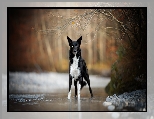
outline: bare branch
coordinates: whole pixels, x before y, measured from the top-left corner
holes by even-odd
[[[64,31],[66,28],[67,27],[73,22],[73,21],[82,19],[88,16],[89,15],[90,15],[92,16],[87,19],[89,20],[85,22],[85,28],[81,28],[83,27],[80,28],[84,31],[85,29],[88,25],[93,16],[96,14],[97,9],[93,9],[95,10],[91,10],[90,12],[86,12],[83,14],[75,16],[65,20],[67,22],[65,22],[63,26],[62,24],[62,26],[50,29],[42,30],[38,30],[38,32],[44,32],[42,33],[48,32],[46,33],[54,32],[58,30]]]
[[[110,12],[105,10],[101,11],[102,10],[96,10],[99,12],[103,14],[108,17],[111,17],[113,21],[114,19],[118,24],[119,22],[119,24],[123,30],[123,31],[127,36],[132,48],[136,49],[135,48],[135,47],[132,43],[131,38],[127,31],[128,30],[124,24],[122,24],[124,23],[120,21]]]

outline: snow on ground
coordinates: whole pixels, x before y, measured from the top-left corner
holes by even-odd
[[[33,72],[29,73],[23,72],[14,72],[16,73],[9,72],[9,91],[13,93],[38,93],[36,92],[43,93],[48,93],[53,92],[58,89],[64,89],[68,88],[69,80],[68,74],[66,73],[58,73],[54,72],[42,73],[37,73]],[[91,86],[92,88],[99,87],[104,87],[109,83],[110,79],[110,78],[99,77],[99,76],[94,75],[90,75]],[[73,88],[74,88],[73,84],[72,87]],[[5,84],[4,80],[3,81]],[[88,87],[87,85],[86,87]]]
[[[142,90],[138,90],[130,92],[131,93],[126,92],[120,95],[118,95],[114,94],[113,96],[109,96],[107,97],[105,103],[104,101],[103,105],[108,107],[108,110],[112,111],[113,110],[116,108],[117,110],[120,109],[120,110],[124,108],[124,107],[128,107],[133,108],[137,111],[146,111],[146,105],[147,107],[146,100],[146,89]]]

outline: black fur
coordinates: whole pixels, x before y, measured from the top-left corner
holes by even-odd
[[[77,95],[77,81],[79,81],[79,84],[81,84],[81,88],[80,90],[87,84],[88,84],[90,93],[92,98],[93,96],[92,90],[90,86],[90,81],[87,67],[85,62],[83,58],[82,60],[80,45],[81,45],[82,36],[76,41],[72,41],[67,35],[68,42],[70,47],[69,54],[69,58],[70,62],[69,63],[69,91],[70,93],[72,82],[72,80],[73,78],[70,73],[70,67],[72,63],[73,65],[73,59],[75,56],[76,53],[76,57],[79,58],[78,66],[80,70],[80,74],[77,79],[77,80],[74,80],[75,92],[75,98]],[[85,81],[83,79],[84,77]]]

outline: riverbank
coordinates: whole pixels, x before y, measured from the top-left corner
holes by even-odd
[[[146,102],[147,98],[146,89],[142,90],[138,90],[134,91],[127,93],[129,92],[122,93],[124,94],[118,95],[114,94],[113,96],[109,96],[107,97],[105,102],[102,104],[108,108],[108,110],[112,111],[115,110],[115,111],[122,110],[127,110],[129,108],[133,110],[134,111],[147,111],[146,106],[147,108],[147,102],[146,104],[147,100]]]

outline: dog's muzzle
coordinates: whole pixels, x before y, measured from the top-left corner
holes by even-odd
[[[77,54],[77,51],[75,50],[74,49],[73,54]]]

